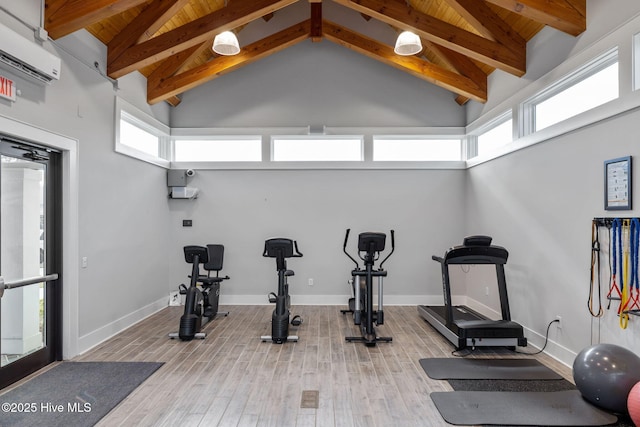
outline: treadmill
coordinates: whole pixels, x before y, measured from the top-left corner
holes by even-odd
[[[436,306],[418,305],[418,313],[446,338],[454,344],[458,350],[468,347],[474,348],[480,346],[494,347],[501,346],[511,347],[527,345],[527,340],[524,336],[523,327],[519,324],[511,320],[504,269],[508,256],[507,250],[503,247],[491,245],[492,238],[488,236],[470,236],[465,238],[462,245],[453,247],[446,251],[444,257],[433,256],[432,259],[441,263],[444,300],[444,306]],[[452,306],[452,300],[449,273],[449,265],[462,265],[465,264],[495,264],[501,310],[502,320],[492,320],[466,306]]]

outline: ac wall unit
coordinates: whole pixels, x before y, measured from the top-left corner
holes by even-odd
[[[45,49],[34,42],[29,40],[0,23],[0,64],[11,71],[17,70],[40,82],[49,83],[60,78],[61,62],[60,58],[52,54]]]

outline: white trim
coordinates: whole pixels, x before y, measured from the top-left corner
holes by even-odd
[[[79,243],[78,214],[79,151],[79,145],[77,140],[60,135],[5,116],[0,116],[0,127],[3,133],[16,137],[54,148],[62,152],[62,194],[63,216],[62,220],[63,232],[62,236],[63,242],[62,273],[64,288],[62,306],[62,344],[63,358],[68,359],[78,354],[78,298],[79,276],[78,265]]]
[[[143,307],[97,329],[78,338],[78,353],[81,354],[87,351],[148,317],[168,306],[168,298],[164,297]]]
[[[466,169],[467,167],[465,160],[458,161],[405,162],[404,161],[392,162],[371,161],[353,162],[243,162],[171,162],[170,167],[172,169],[224,170],[433,170]]]
[[[443,300],[442,295],[398,295],[384,293],[384,305],[393,306],[400,306],[435,305],[441,305]],[[351,295],[344,294],[338,295],[322,295],[292,294],[291,299],[291,305],[327,305],[346,306]],[[266,294],[254,295],[230,295],[221,294],[219,301],[220,306],[229,305],[274,305],[269,303]],[[464,296],[453,295],[453,300],[454,304],[465,304],[469,299]],[[374,294],[374,300],[377,305],[377,294]]]
[[[151,164],[165,168],[170,168],[170,161],[163,158],[140,151],[130,146],[120,142],[120,124],[123,114],[127,116],[126,121],[142,129],[159,138],[159,150],[168,155],[172,152],[170,138],[171,129],[159,121],[143,112],[133,105],[118,97],[115,97],[114,130],[114,150],[118,153],[144,161]]]
[[[572,117],[566,120],[553,125],[534,133],[520,138],[494,152],[489,155],[476,157],[466,161],[467,169],[486,162],[533,145],[551,140],[552,139],[588,126],[593,125],[599,122],[636,109],[640,107],[640,91],[636,91]]]

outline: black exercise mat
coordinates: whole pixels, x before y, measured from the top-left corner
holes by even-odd
[[[536,426],[600,426],[609,425],[617,422],[617,417],[601,410],[587,402],[582,397],[579,391],[575,390],[552,392],[520,392],[470,391],[436,392],[431,393],[431,397],[441,415],[448,423],[456,425],[485,425]]]
[[[71,426],[76,427],[93,426],[162,365],[162,363],[138,362],[64,362],[0,396],[1,409],[0,416],[0,423],[3,427],[34,426]]]
[[[519,359],[515,358],[505,359],[478,359],[456,358],[430,358],[419,360],[420,364],[430,378],[437,379],[459,379],[463,380],[480,379],[530,380],[557,380],[563,378],[555,372],[534,359]]]

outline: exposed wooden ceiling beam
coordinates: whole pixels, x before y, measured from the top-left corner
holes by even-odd
[[[479,32],[484,36],[500,43],[516,52],[520,52],[526,48],[526,40],[521,36],[506,22],[495,13],[484,1],[472,0],[446,0],[446,3],[457,12]]]
[[[520,77],[526,73],[526,51],[525,47],[516,52],[500,43],[490,40],[467,31],[406,6],[405,2],[394,0],[334,0],[335,2],[357,11],[371,16],[381,21],[403,29],[410,30],[427,40],[431,41],[487,64]]]
[[[463,55],[439,45],[426,41],[425,46],[448,65],[462,75],[469,78],[485,92],[487,89],[487,75],[474,61]]]
[[[149,104],[153,104],[165,100],[248,64],[293,45],[308,38],[310,31],[310,19],[300,23],[244,47],[238,55],[232,56],[220,56],[202,65],[176,75],[167,77],[154,76],[147,79],[147,100]]]
[[[577,36],[586,30],[586,0],[485,0],[488,2],[562,31],[574,36]]]
[[[117,58],[125,51],[136,44],[150,39],[158,30],[163,25],[185,5],[190,0],[154,0],[121,31],[108,43],[108,53],[111,58]]]
[[[483,103],[487,101],[487,90],[482,88],[471,79],[414,56],[398,56],[391,47],[369,38],[336,24],[325,20],[323,24],[323,32],[326,39],[409,73],[419,78],[446,89]]]
[[[162,79],[180,73],[188,64],[199,56],[206,49],[210,49],[212,45],[212,41],[208,40],[200,45],[191,47],[176,54],[162,61],[156,69],[147,76],[147,79]]]
[[[462,75],[469,78],[477,84],[482,90],[487,91],[487,74],[473,61],[467,57],[444,47],[428,41],[423,41],[424,47],[441,60],[445,62],[448,66],[452,68]],[[460,106],[465,104],[471,99],[460,94],[456,99],[456,101]]]
[[[112,78],[118,78],[131,72],[166,58],[190,47],[202,43],[208,39],[212,39],[217,33],[244,25],[254,20],[295,2],[298,0],[252,0],[251,2],[239,1],[231,2],[229,5],[168,32],[164,33],[144,42],[131,47],[117,58],[109,57],[107,63],[108,75]]]
[[[313,1],[309,0],[311,4],[311,24],[310,37],[313,42],[318,42],[322,40],[322,3],[318,1]]]
[[[44,26],[51,38],[57,39],[100,21],[139,5],[146,2],[148,0],[45,0],[45,9]]]

